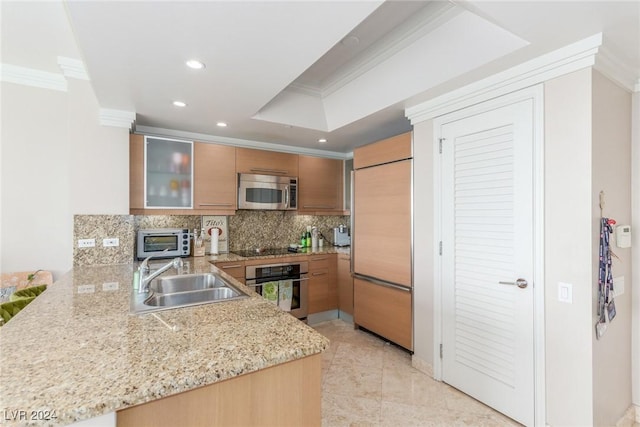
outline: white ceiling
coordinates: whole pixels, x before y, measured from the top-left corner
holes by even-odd
[[[410,129],[403,109],[602,31],[605,37],[602,49],[618,66],[627,80],[640,81],[640,1],[531,2],[521,1],[223,1],[118,1],[14,2],[2,0],[2,62],[45,71],[58,72],[56,56],[83,59],[101,108],[136,112],[136,129],[241,144],[260,142],[279,145],[286,149],[326,150],[330,156],[350,152],[354,147]],[[190,58],[198,58],[208,65],[201,71],[189,70],[183,63]],[[172,106],[174,99],[188,103],[186,109]],[[218,120],[230,124],[225,128],[216,127]],[[321,137],[329,139],[325,144],[316,142]]]

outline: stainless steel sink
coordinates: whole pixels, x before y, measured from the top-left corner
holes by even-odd
[[[131,313],[137,314],[204,304],[235,300],[248,297],[247,294],[218,275],[211,273],[191,274],[168,276],[161,276],[150,282],[149,293],[139,293],[134,289],[131,296]]]
[[[150,284],[150,290],[157,293],[165,294],[198,290],[202,290],[214,288],[229,287],[228,283],[218,276],[210,273],[208,274],[189,274],[165,277],[159,277]]]
[[[240,297],[239,291],[226,287],[219,287],[210,289],[180,292],[168,294],[160,294],[154,293],[145,300],[143,304],[150,306],[169,307],[173,307],[190,305],[215,301],[227,300]]]

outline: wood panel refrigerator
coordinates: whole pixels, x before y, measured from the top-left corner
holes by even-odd
[[[412,301],[412,158],[405,158],[385,163],[370,165],[356,169],[353,173],[352,235],[352,267],[354,279],[354,323],[408,349],[413,351]]]

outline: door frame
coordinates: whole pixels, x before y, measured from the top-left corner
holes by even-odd
[[[433,335],[434,339],[433,366],[434,379],[442,381],[442,360],[440,356],[440,343],[442,343],[442,260],[440,253],[440,243],[442,239],[442,169],[439,145],[442,125],[453,121],[529,99],[533,100],[533,187],[534,207],[533,242],[534,246],[533,253],[534,343],[534,422],[535,426],[546,426],[546,418],[545,335],[544,298],[545,283],[544,278],[544,87],[542,83],[478,103],[468,105],[461,109],[433,118],[433,159],[434,213],[433,236],[434,270],[433,274],[434,288],[434,324]]]

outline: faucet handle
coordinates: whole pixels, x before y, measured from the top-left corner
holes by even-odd
[[[176,269],[182,268],[184,266],[184,262],[183,262],[182,258],[176,257],[178,258],[174,258],[173,263],[173,267]]]

